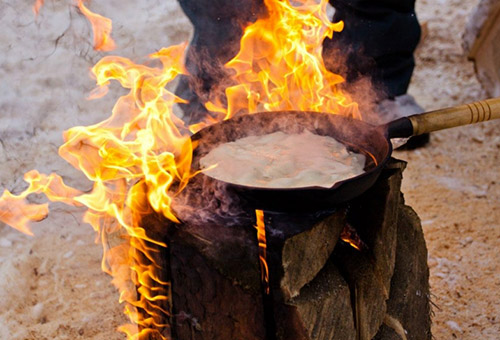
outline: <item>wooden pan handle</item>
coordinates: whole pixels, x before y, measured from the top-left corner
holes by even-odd
[[[449,108],[441,109],[421,114],[410,116],[407,118],[411,121],[413,128],[413,135],[418,135],[434,131],[455,127],[477,123],[500,118],[500,98],[494,98]]]

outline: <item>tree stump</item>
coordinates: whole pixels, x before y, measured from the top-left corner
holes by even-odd
[[[172,314],[167,321],[171,323],[172,338],[178,340],[209,339],[226,340],[243,339],[289,340],[377,339],[430,339],[430,318],[427,253],[419,218],[410,207],[405,206],[400,191],[404,162],[391,159],[374,186],[360,197],[334,209],[311,214],[288,214],[264,212],[270,292],[266,294],[262,288],[255,216],[249,215],[234,225],[228,226],[223,223],[187,224],[175,225],[160,219],[148,219],[148,223],[163,223],[163,226],[150,226],[152,230],[164,230],[164,238],[168,248],[169,268],[163,268],[171,279],[171,298]],[[350,245],[357,237],[361,241],[359,250]],[[345,230],[351,230],[351,236],[346,238]]]

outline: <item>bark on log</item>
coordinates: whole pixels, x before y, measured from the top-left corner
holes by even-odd
[[[340,210],[315,225],[310,229],[286,240],[283,247],[282,256],[282,264],[284,274],[280,284],[285,300],[295,297],[299,294],[301,288],[305,285],[313,280],[329,258],[339,238],[345,223],[345,212]]]
[[[351,299],[349,287],[337,268],[334,262],[330,260],[314,280],[302,289],[299,296],[287,303],[295,308],[292,310],[295,315],[295,319],[300,320],[304,329],[307,334],[307,339],[324,340],[352,340],[356,339],[356,332],[351,304]]]
[[[429,271],[427,263],[427,251],[423,233],[419,218],[412,208],[401,205],[400,210],[400,215],[398,227],[398,241],[395,268],[391,283],[390,298],[387,303],[387,314],[401,325],[408,340],[428,340],[432,338],[430,331],[431,322],[429,282]],[[401,338],[393,327],[382,326],[374,340],[400,340]]]
[[[386,301],[389,297],[390,281],[394,270],[396,246],[398,211],[402,173],[405,163],[392,161],[382,173],[376,184],[362,196],[354,200],[348,213],[348,221],[358,232],[360,237],[367,245],[369,251],[359,252],[351,247],[339,244],[334,253],[336,264],[346,279],[351,289],[356,326],[359,340],[369,340],[374,337],[383,321],[386,313]]]
[[[230,228],[214,225],[203,226],[182,226],[170,237],[170,249],[175,325],[174,334],[179,339],[201,340],[208,339],[265,339],[265,324],[263,316],[263,302],[260,287],[260,273],[256,240],[254,230],[243,227],[239,228]]]

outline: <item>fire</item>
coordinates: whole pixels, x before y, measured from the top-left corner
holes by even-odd
[[[265,228],[264,217],[264,212],[261,210],[256,210],[256,224],[255,228],[257,229],[257,235],[259,250],[259,259],[261,270],[261,280],[265,288],[264,289],[266,294],[269,294],[270,290],[269,285],[269,272],[267,263],[266,258],[266,253],[267,245]]]
[[[342,231],[340,237],[340,239],[344,242],[348,244],[357,250],[360,251],[367,249],[367,245],[363,242],[356,231],[351,225],[347,224],[346,225]]]
[[[261,111],[280,111],[291,110],[328,112],[353,116],[359,118],[357,106],[348,95],[340,90],[339,85],[345,80],[340,76],[327,70],[322,57],[322,42],[326,37],[331,38],[334,33],[343,30],[343,22],[331,23],[326,14],[327,0],[320,1],[304,0],[294,1],[294,6],[288,1],[264,0],[268,10],[268,15],[245,28],[239,52],[225,67],[233,74],[232,79],[234,84],[225,90],[227,105],[221,104],[225,101],[220,95],[206,105],[209,110],[221,113],[227,119],[239,113],[253,113]]]
[[[83,0],[79,0],[77,5],[79,9],[85,16],[91,24],[93,32],[94,38],[94,49],[100,51],[110,51],[115,49],[115,43],[110,35],[112,28],[112,21],[108,18],[102,16],[91,11],[83,4]]]
[[[151,239],[140,225],[141,217],[156,211],[177,222],[170,205],[173,195],[183,189],[192,175],[190,171],[192,151],[191,141],[183,122],[171,113],[173,105],[183,101],[164,87],[179,74],[185,73],[183,62],[186,44],[163,49],[151,55],[151,59],[162,66],[156,67],[138,65],[125,58],[105,57],[92,70],[102,91],[114,80],[131,91],[118,100],[110,117],[101,123],[86,127],[75,127],[63,133],[65,142],[59,149],[60,156],[85,174],[94,185],[88,194],[66,186],[58,175],[45,176],[33,171],[24,176],[30,186],[17,197],[6,191],[0,199],[0,220],[30,235],[29,220],[40,220],[48,214],[47,204],[24,204],[26,196],[35,193],[44,193],[49,200],[87,207],[84,218],[98,233],[105,252],[101,268],[113,276],[113,282],[120,291],[120,301],[126,303],[125,312],[133,323],[120,328],[132,339],[140,339],[145,334],[158,333],[158,329],[162,327],[160,315],[169,315],[169,311],[159,307],[159,301],[168,301],[168,283],[159,278],[159,269],[154,259],[158,247],[167,247],[164,243]],[[109,247],[112,234],[123,240],[118,245]],[[160,339],[169,339],[162,334]]]
[[[30,187],[17,196],[5,191],[0,200],[0,220],[26,233],[31,234],[28,223],[42,219],[48,214],[48,205],[26,203],[26,198],[32,193],[45,194],[49,200],[86,207],[84,220],[95,229],[105,250],[102,263],[103,270],[113,276],[113,282],[120,291],[120,301],[125,303],[125,312],[133,323],[120,328],[131,339],[142,339],[154,333],[157,339],[169,339],[169,331],[163,316],[169,316],[169,283],[159,275],[161,269],[154,257],[167,245],[151,237],[141,225],[141,217],[156,212],[175,222],[180,222],[172,208],[172,199],[188,185],[189,179],[197,174],[190,172],[193,148],[189,132],[241,113],[253,113],[259,111],[290,110],[322,111],[358,117],[357,106],[338,86],[344,81],[342,77],[327,70],[322,59],[322,41],[342,29],[343,22],[331,24],[326,15],[327,0],[296,0],[293,6],[289,1],[264,0],[269,14],[245,28],[239,54],[225,66],[233,73],[231,86],[227,87],[224,94],[213,94],[206,107],[211,111],[219,114],[218,119],[187,127],[173,112],[174,104],[186,102],[168,90],[166,86],[180,74],[187,74],[183,63],[186,44],[165,48],[151,55],[147,65],[137,64],[126,58],[108,56],[99,61],[92,70],[98,86],[91,96],[95,99],[105,95],[110,81],[116,81],[130,92],[118,99],[109,118],[92,126],[71,128],[64,133],[64,143],[59,150],[59,155],[76,168],[83,172],[93,184],[91,192],[83,192],[65,185],[57,174],[45,175],[33,171],[24,176]],[[114,43],[110,36],[111,20],[91,12],[78,0],[78,7],[93,25],[95,49],[107,51],[114,48]],[[264,282],[268,282],[264,220],[262,211],[256,211],[260,257]],[[34,7],[38,11],[44,0],[38,0]]]
[[[10,225],[20,231],[30,235],[33,235],[28,226],[29,220],[36,221],[45,218],[48,213],[48,204],[29,204],[24,201],[28,195],[35,193],[44,193],[51,201],[58,202],[62,202],[71,205],[80,205],[73,198],[81,193],[80,191],[66,186],[58,175],[54,173],[48,176],[37,172],[35,169],[25,174],[24,179],[30,185],[24,192],[16,197],[6,190],[0,198],[0,221]]]
[[[82,14],[87,18],[91,25],[93,31],[94,41],[94,49],[100,51],[110,51],[114,50],[116,46],[114,41],[111,37],[112,25],[112,21],[108,18],[102,16],[89,10],[83,3],[84,0],[75,0],[77,1],[76,5]],[[44,4],[44,0],[36,0],[32,8],[35,16],[38,16],[40,11]]]
[[[33,5],[32,9],[36,17],[39,13],[44,4],[44,0],[36,0],[35,4]]]

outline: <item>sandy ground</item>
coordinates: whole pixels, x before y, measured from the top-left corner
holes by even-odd
[[[500,332],[500,265],[497,254],[500,248],[500,121],[432,134],[431,146],[415,152],[397,152],[395,156],[409,161],[403,185],[406,200],[420,215],[428,244],[434,316],[433,333],[436,339],[498,339]],[[90,27],[68,1],[47,0],[40,16],[35,19],[31,10],[33,0],[0,0],[0,183],[0,187],[18,192],[23,188],[22,173],[34,168],[46,173],[57,170],[70,184],[84,189],[90,187],[80,175],[57,156],[57,148],[62,141],[61,132],[71,126],[93,124],[107,116],[120,91],[115,88],[103,99],[88,102],[85,98],[94,85],[87,70],[105,54],[92,51]],[[90,226],[80,223],[81,210],[54,204],[50,218],[33,226],[36,237],[25,236],[5,226],[0,226],[0,339],[123,339],[125,335],[115,332],[116,327],[126,321],[109,277],[100,271],[101,246],[94,243],[95,235]],[[466,18],[476,4],[477,0],[419,0],[417,8],[420,20],[427,23],[429,34],[417,52],[417,66],[410,91],[427,110],[483,99],[485,95],[475,77],[473,67],[463,54],[460,44]],[[92,2],[91,9],[112,19],[118,49],[112,53],[138,60],[161,47],[187,40],[192,29],[174,0],[143,0],[131,2],[109,0]]]

